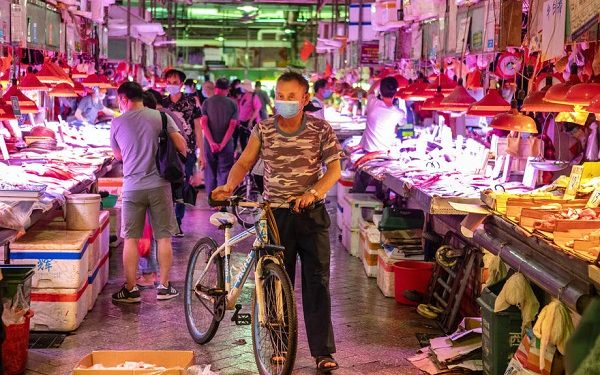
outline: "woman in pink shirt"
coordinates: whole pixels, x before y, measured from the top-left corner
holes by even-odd
[[[242,94],[238,102],[239,109],[238,113],[239,117],[239,123],[237,131],[240,144],[241,151],[243,151],[247,144],[250,132],[256,121],[260,119],[260,111],[262,107],[262,103],[258,95],[254,92],[254,88],[251,81],[245,79],[240,86]]]

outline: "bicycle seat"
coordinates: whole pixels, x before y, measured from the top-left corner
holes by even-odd
[[[211,224],[217,227],[226,226],[233,226],[237,221],[237,220],[236,216],[228,212],[218,212],[213,214],[212,214],[209,220]]]

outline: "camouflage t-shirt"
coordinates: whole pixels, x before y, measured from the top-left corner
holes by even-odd
[[[277,126],[278,115],[261,122],[254,127],[252,135],[258,138],[261,143],[260,157],[264,160],[264,198],[273,202],[281,202],[286,201],[291,197],[301,195],[312,188],[317,181],[322,177],[323,171],[322,166],[341,158],[341,147],[330,124],[324,120],[305,114],[302,125],[299,130],[292,134],[285,133]]]

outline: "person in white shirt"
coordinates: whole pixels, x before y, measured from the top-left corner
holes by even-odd
[[[319,109],[311,113],[315,117],[321,119],[325,119],[324,112],[325,107],[324,105],[324,101],[330,98],[333,92],[329,86],[327,80],[323,79],[320,79],[315,82],[313,86],[314,94],[313,98],[311,99],[311,103],[314,107]]]
[[[367,120],[366,127],[359,145],[367,152],[386,151],[391,150],[393,145],[397,138],[396,130],[397,124],[403,124],[406,120],[405,112],[397,108],[393,102],[399,85],[394,77],[387,77],[372,86],[368,93],[367,114]],[[379,90],[379,97],[375,95],[378,88]]]

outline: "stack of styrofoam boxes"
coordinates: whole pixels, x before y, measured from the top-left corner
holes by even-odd
[[[110,229],[109,225],[110,221],[110,215],[108,211],[101,211],[99,218],[99,228],[94,232],[90,238],[90,242],[93,243],[95,256],[95,260],[93,266],[89,269],[88,278],[88,282],[89,286],[92,290],[90,301],[88,308],[90,311],[108,280],[108,261],[109,257]]]
[[[342,171],[342,175],[340,179],[336,184],[337,188],[337,211],[336,221],[339,229],[343,231],[343,204],[345,197],[349,192],[353,186],[354,176],[354,172],[350,171]]]
[[[31,321],[31,329],[35,331],[73,331],[80,325],[87,313],[92,288],[88,286],[88,274],[90,250],[89,240],[90,236],[90,231],[71,231],[52,229],[48,230],[29,230],[25,236],[11,244],[10,260],[14,264],[36,264],[35,271],[32,281],[31,307],[35,314]]]
[[[391,259],[382,248],[378,252],[377,284],[383,295],[387,297],[395,297],[395,284],[394,263],[398,260]]]
[[[374,224],[365,221],[361,221],[360,232],[360,257],[363,263],[366,275],[369,277],[377,277],[378,261],[378,252],[381,248],[380,237],[380,233]]]
[[[368,194],[347,193],[342,201],[343,207],[343,216],[342,243],[352,256],[359,257],[360,251],[360,233],[360,222],[362,218],[362,208],[366,207],[376,209],[380,209],[383,207],[383,203],[373,196]]]
[[[111,194],[118,195],[119,198],[114,208],[105,208],[110,214],[110,234],[115,240],[109,243],[111,247],[116,247],[120,245],[122,241],[121,234],[121,206],[122,208],[121,195],[123,182],[123,178],[98,178],[98,187],[99,191],[105,191]]]

